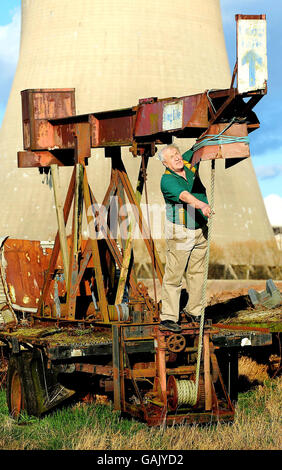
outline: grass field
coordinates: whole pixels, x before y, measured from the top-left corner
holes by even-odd
[[[244,393],[240,393],[236,409],[235,419],[233,423],[201,426],[195,425],[187,425],[164,428],[149,428],[144,424],[130,419],[122,418],[119,413],[112,411],[111,406],[107,405],[88,404],[81,402],[59,409],[41,418],[33,418],[23,415],[17,423],[9,416],[6,404],[5,389],[0,389],[0,450],[7,450],[149,450],[281,450],[281,424],[282,378],[269,379],[264,369],[260,368],[247,358],[242,358],[238,368],[242,377],[248,375],[250,384],[256,384]]]

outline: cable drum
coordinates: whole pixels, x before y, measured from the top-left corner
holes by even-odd
[[[127,321],[129,318],[129,308],[127,304],[125,303],[120,303],[122,304],[114,305],[110,305],[109,308],[109,317],[111,321]]]
[[[193,406],[196,404],[197,391],[196,390],[195,382],[194,382],[190,380],[176,380],[177,391],[178,399],[178,406],[186,404]]]
[[[175,376],[170,376],[168,380],[167,385],[168,403],[171,409],[175,411],[178,406],[187,405],[194,406],[197,402],[197,398],[198,394],[196,389],[196,385],[194,381],[181,379],[182,380],[175,379]]]

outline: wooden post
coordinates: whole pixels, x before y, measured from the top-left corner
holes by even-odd
[[[121,166],[119,172],[119,176],[122,181],[124,187],[130,203],[132,204],[132,206],[135,218],[138,223],[141,233],[144,237],[144,241],[153,264],[155,267],[158,278],[161,284],[163,279],[164,271],[163,267],[161,262],[153,240],[151,242],[149,229],[144,219],[141,209],[140,205],[135,195],[127,174],[122,162],[120,162]]]
[[[120,353],[121,349],[120,344],[120,329],[119,325],[112,325],[112,347],[113,369],[114,391],[114,410],[121,410],[121,374]]]
[[[119,304],[122,302],[126,281],[128,274],[129,265],[131,260],[132,249],[133,237],[136,226],[136,222],[135,218],[131,220],[128,228],[128,234],[123,254],[123,258],[118,285],[115,301],[115,304]],[[136,191],[135,194],[137,202],[140,204],[141,200],[144,183],[143,173],[142,168],[142,162],[140,168]]]
[[[59,253],[60,247],[59,231],[58,231],[55,238],[55,241],[46,276],[43,287],[38,306],[37,313],[40,316],[44,316],[44,312],[42,310],[43,306],[46,301],[47,296],[49,292],[52,280],[52,278],[56,264]],[[69,213],[70,211],[74,193],[75,179],[75,170],[73,170],[67,194],[65,201],[63,211],[64,223],[66,226],[68,219]]]
[[[204,377],[205,399],[205,410],[209,412],[212,408],[212,392],[211,383],[210,362],[210,351],[209,338],[209,334],[207,333],[205,334],[204,335],[204,341],[203,339],[204,345]]]
[[[136,191],[134,193],[121,160],[121,154],[116,155],[116,162],[119,178],[123,185],[123,186],[132,205],[135,217],[131,222],[128,231],[128,237],[124,251],[123,261],[120,276],[115,302],[115,304],[120,303],[122,298],[131,258],[133,236],[137,221],[138,219],[139,227],[142,233],[143,226],[149,235],[145,239],[145,243],[147,247],[153,263],[153,269],[157,269],[158,276],[161,283],[162,283],[163,273],[163,268],[153,243],[151,239],[149,230],[146,227],[145,221],[144,221],[140,207],[141,200],[144,184],[144,170],[146,170],[148,163],[148,154],[144,159],[144,165],[140,164],[140,168]],[[136,218],[136,208],[138,211],[138,215]]]
[[[156,340],[157,338],[156,355],[156,376],[159,378],[162,397],[165,407],[167,406],[167,402],[166,373],[166,360],[165,356],[166,352],[166,344],[165,337],[158,329]]]
[[[58,165],[54,164],[51,167],[52,183],[53,187],[57,218],[59,236],[60,244],[60,248],[62,255],[64,270],[65,279],[66,287],[68,284],[69,261],[66,232],[64,217],[62,197],[61,196],[61,190],[59,176],[59,172]]]
[[[91,223],[94,227],[93,220],[94,215],[92,210],[91,203],[90,189],[88,183],[87,174],[84,168],[84,177],[83,182],[84,198],[87,221],[89,229],[90,240],[92,252],[92,257],[95,273],[95,278],[97,286],[99,301],[99,307],[102,314],[103,319],[105,323],[109,323],[108,303],[106,297],[101,264],[100,260],[100,256],[97,238],[95,233],[91,229]]]
[[[124,250],[123,255],[122,265],[120,271],[120,275],[116,294],[115,303],[117,305],[121,303],[123,298],[125,287],[126,281],[127,279],[129,266],[131,258],[132,246],[132,239],[134,231],[135,225],[134,223],[132,227],[132,223],[131,221],[128,231],[128,236]]]
[[[75,191],[73,203],[73,217],[72,232],[71,247],[69,261],[69,271],[67,289],[67,317],[70,319],[75,319],[76,297],[78,285],[77,281],[78,275],[78,257],[81,247],[81,231],[82,221],[83,199],[83,168],[82,164],[78,163],[75,166]]]

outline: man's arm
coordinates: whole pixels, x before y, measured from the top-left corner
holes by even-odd
[[[182,191],[179,196],[179,198],[181,201],[186,203],[190,205],[196,209],[200,209],[205,217],[210,217],[211,213],[211,209],[209,205],[203,202],[196,198],[191,194],[187,191]]]

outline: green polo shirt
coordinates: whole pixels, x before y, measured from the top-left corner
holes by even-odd
[[[204,216],[200,209],[196,209],[180,200],[179,197],[183,191],[187,191],[195,197],[203,202],[208,203],[205,187],[203,186],[198,173],[199,162],[192,170],[190,162],[193,155],[193,151],[189,150],[183,154],[184,166],[187,180],[181,176],[169,169],[166,170],[161,179],[161,190],[163,194],[166,205],[166,216],[168,220],[176,224],[184,225],[188,228],[195,229],[202,227],[207,224],[208,217]]]

